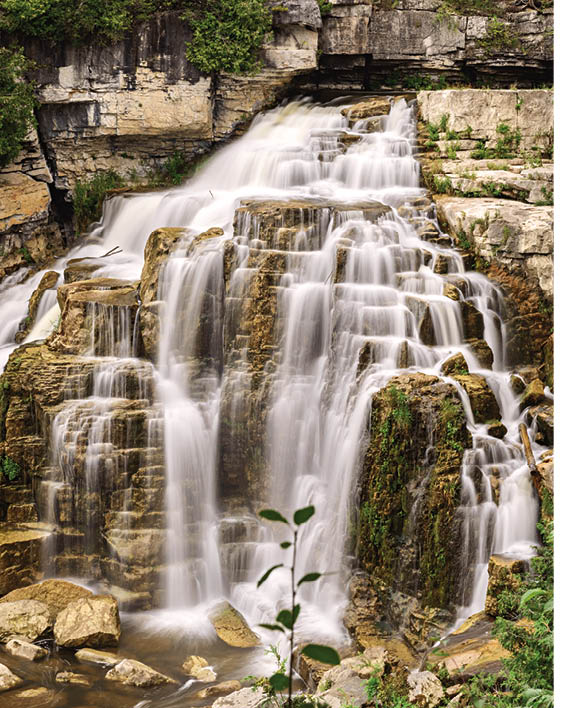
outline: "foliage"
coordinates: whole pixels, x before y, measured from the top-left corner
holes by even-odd
[[[189,20],[193,33],[192,41],[187,44],[186,56],[197,68],[207,73],[222,71],[237,74],[258,72],[261,65],[258,53],[265,37],[271,28],[271,12],[265,5],[264,0],[210,0],[202,7],[187,9],[182,18]]]
[[[22,143],[30,129],[36,125],[33,110],[34,106],[33,85],[24,81],[24,73],[28,67],[28,63],[21,49],[13,50],[6,48],[0,48],[0,167],[4,166],[13,160],[20,151]]]
[[[332,7],[332,3],[328,0],[317,0],[318,5],[322,16],[330,14]]]
[[[98,220],[101,215],[102,205],[109,191],[120,188],[124,186],[124,181],[115,171],[111,170],[110,171],[97,173],[93,178],[87,181],[78,181],[75,187],[73,197],[75,220],[75,227],[78,233],[85,229],[89,224]]]
[[[296,599],[299,587],[304,583],[315,582],[323,575],[319,572],[309,572],[296,582],[295,574],[296,568],[296,560],[300,528],[314,515],[315,509],[312,505],[296,510],[293,516],[293,523],[289,522],[279,511],[272,509],[265,509],[259,512],[260,517],[269,521],[282,523],[288,526],[292,534],[292,541],[287,540],[280,543],[280,547],[284,550],[292,549],[292,562],[290,567],[280,562],[267,570],[257,582],[257,587],[261,586],[277,568],[284,568],[290,571],[291,609],[282,609],[278,614],[274,623],[259,625],[269,630],[282,633],[289,638],[289,662],[288,675],[284,674],[286,665],[278,654],[279,661],[277,671],[268,678],[269,687],[268,694],[273,698],[287,690],[287,708],[305,708],[304,698],[292,698],[292,682],[294,659],[295,625],[299,616],[301,608]],[[314,644],[307,644],[301,648],[300,653],[314,660],[327,664],[335,665],[340,663],[339,654],[329,646]]]
[[[519,37],[509,24],[501,20],[495,15],[488,20],[485,39],[479,40],[479,44],[483,47],[488,54],[495,53],[496,50],[515,49],[519,46]]]
[[[177,185],[182,183],[182,182],[187,175],[189,170],[189,163],[184,155],[178,151],[177,151],[166,160],[162,168],[163,176],[173,184]]]
[[[442,75],[436,79],[427,74],[413,74],[405,78],[405,87],[416,91],[425,90],[441,90],[447,88],[447,83],[446,78]]]
[[[554,537],[553,520],[538,525],[545,545],[539,549],[538,555],[531,560],[532,571],[514,598],[504,598],[504,602],[511,601],[516,609],[514,621],[497,617],[494,632],[503,647],[513,654],[504,661],[504,670],[500,675],[474,677],[464,688],[470,704],[478,708],[517,708],[551,708],[554,704],[553,682],[554,678],[554,596],[553,589],[554,577],[553,544]],[[488,695],[488,702],[484,702],[484,695]]]
[[[519,130],[511,130],[510,126],[502,122],[497,125],[496,132],[498,136],[496,144],[494,148],[486,147],[484,140],[478,141],[476,148],[471,154],[472,159],[507,159],[513,157],[518,151],[521,141],[521,134]]]
[[[21,471],[20,466],[13,459],[8,456],[0,457],[0,471],[5,481],[13,482],[20,478]]]

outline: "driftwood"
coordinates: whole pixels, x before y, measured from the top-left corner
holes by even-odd
[[[540,497],[542,491],[541,476],[537,468],[528,433],[526,425],[522,422],[519,426],[519,431],[524,450],[524,452],[534,486]]]

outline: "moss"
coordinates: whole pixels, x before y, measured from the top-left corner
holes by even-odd
[[[464,412],[453,386],[443,383],[434,377],[418,374],[399,377],[381,391],[374,395],[371,416],[371,437],[365,456],[357,541],[358,556],[362,567],[392,590],[406,583],[423,598],[423,603],[439,607],[450,607],[455,600],[458,560],[455,517],[460,495],[460,470],[464,450],[472,444],[466,427]]]

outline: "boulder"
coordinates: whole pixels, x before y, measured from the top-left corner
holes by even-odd
[[[152,687],[164,684],[172,684],[177,683],[175,680],[138,661],[130,659],[123,659],[106,673],[105,678],[112,681],[117,681],[126,685],[140,687]]]
[[[33,661],[36,661],[45,657],[48,655],[48,651],[42,647],[36,645],[16,638],[12,638],[7,643],[5,648],[7,653],[13,656]]]
[[[50,532],[43,529],[32,529],[17,525],[0,523],[0,595],[8,593],[14,589],[32,583],[40,577],[41,555],[44,541],[50,536]],[[0,602],[6,598],[0,598]]]
[[[409,701],[423,708],[433,708],[439,704],[444,698],[444,691],[440,680],[431,671],[413,671],[408,675],[407,680],[410,690],[408,696]]]
[[[0,599],[0,603],[17,601],[18,600],[36,600],[43,603],[47,606],[54,621],[59,613],[71,602],[87,597],[92,597],[93,593],[89,590],[73,583],[62,580],[50,579],[45,581],[14,590]]]
[[[64,647],[99,647],[118,644],[120,635],[120,622],[117,601],[111,596],[103,595],[84,598],[71,602],[57,617],[54,629],[55,638],[58,645]]]
[[[474,418],[476,423],[483,423],[493,420],[499,420],[500,416],[500,410],[495,396],[489,387],[485,378],[478,374],[470,374],[466,375],[457,375],[454,377],[463,387],[468,395]]]
[[[441,366],[441,374],[448,376],[456,374],[462,374],[464,375],[469,373],[468,365],[463,354],[460,352],[448,358]]]
[[[483,368],[491,369],[493,364],[493,352],[485,340],[481,339],[469,339],[465,342],[470,348],[472,352],[477,359],[480,366]]]
[[[260,638],[250,629],[243,616],[231,605],[226,601],[219,603],[212,608],[208,616],[219,638],[231,646],[245,648],[256,646],[260,645]]]
[[[93,684],[89,677],[79,674],[67,671],[57,673],[55,679],[56,683],[65,684],[69,684],[82,686],[89,687]]]
[[[320,682],[318,691],[315,695],[320,698],[331,706],[348,705],[361,706],[366,702],[366,680],[359,677],[357,673],[350,668],[342,666],[335,666],[324,674]],[[336,704],[336,700],[342,702]]]
[[[13,635],[33,641],[47,634],[53,625],[48,607],[43,603],[33,600],[21,600],[0,604],[0,641],[5,641]]]
[[[240,682],[236,680],[228,680],[209,687],[202,689],[195,694],[195,697],[200,700],[218,696],[230,694],[243,688]]]
[[[112,652],[110,652],[87,648],[83,648],[75,653],[75,658],[84,663],[90,663],[113,667],[123,659]]]
[[[488,423],[487,431],[489,435],[496,438],[501,439],[507,434],[507,428],[501,421],[497,420],[496,421],[492,421]]]
[[[266,697],[262,689],[255,690],[254,688],[243,688],[226,696],[216,699],[212,705],[212,708],[259,708],[264,705]]]
[[[532,406],[536,406],[544,402],[545,402],[544,385],[538,377],[528,384],[520,398],[520,410],[523,410],[528,407]]]
[[[11,671],[8,667],[1,663],[0,664],[0,692],[6,691],[16,687],[22,684],[23,680]]]
[[[484,321],[482,313],[471,303],[467,301],[462,301],[460,305],[462,317],[464,334],[465,340],[469,340],[482,339],[484,335]]]
[[[215,681],[217,677],[215,673],[205,658],[193,655],[187,658],[183,664],[182,667],[183,672],[199,681],[207,683]]]

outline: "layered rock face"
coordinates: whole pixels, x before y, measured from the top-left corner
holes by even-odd
[[[553,92],[549,90],[463,90],[422,91],[418,95],[420,123],[420,146],[423,151],[422,168],[426,184],[435,195],[438,219],[459,244],[471,253],[477,267],[501,285],[505,295],[509,333],[507,358],[510,365],[534,364],[542,367],[552,347],[550,339],[554,288],[553,283],[554,214],[553,201]],[[545,366],[544,380],[551,385],[550,366]]]
[[[320,42],[321,52],[319,82],[344,88],[353,84],[358,88],[371,89],[395,84],[391,72],[398,76],[432,74],[474,82],[478,78],[507,85],[513,81],[546,81],[551,74],[552,50],[552,8],[543,13],[528,9],[518,12],[503,4],[501,20],[457,10],[457,3],[443,3],[439,0],[400,0],[394,3],[383,0],[374,3],[351,0],[336,0],[324,18]]]

